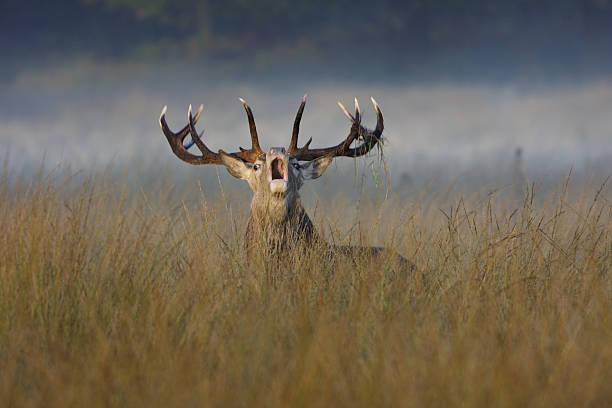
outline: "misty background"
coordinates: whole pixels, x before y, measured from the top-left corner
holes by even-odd
[[[384,164],[376,154],[360,160],[338,159],[326,183],[341,183],[346,174],[366,174],[371,181],[387,169],[387,183],[393,188],[419,188],[439,182],[503,187],[524,179],[540,183],[558,183],[569,170],[595,185],[612,173],[612,0],[509,1],[493,0],[399,1],[255,1],[86,0],[26,1],[4,0],[0,4],[0,154],[13,174],[34,172],[41,167],[69,166],[72,171],[108,168],[135,169],[142,173],[166,172],[179,179],[197,173],[205,185],[216,182],[215,166],[193,167],[179,161],[171,152],[158,126],[159,112],[167,104],[169,125],[176,131],[186,123],[187,106],[206,106],[198,125],[209,148],[233,151],[250,145],[248,126],[239,98],[244,98],[253,109],[263,149],[288,144],[295,114],[304,93],[309,97],[301,128],[301,144],[313,137],[312,147],[331,146],[346,137],[350,125],[335,103],[339,101],[350,108],[354,97],[359,98],[366,126],[374,126],[375,116],[368,97],[375,97],[385,116]]]

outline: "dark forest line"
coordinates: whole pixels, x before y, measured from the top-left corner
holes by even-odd
[[[5,0],[0,5],[0,42],[5,62],[2,69],[9,73],[26,64],[60,60],[80,55],[112,60],[137,59],[182,62],[204,61],[210,64],[264,71],[299,66],[333,72],[370,71],[388,74],[406,73],[419,77],[430,73],[462,75],[476,70],[491,75],[511,76],[543,73],[547,75],[608,73],[612,48],[612,3],[606,0],[517,1],[485,0],[355,2],[346,0],[330,2],[318,0],[308,2],[228,0],[224,1],[144,0],[34,0],[27,2]]]

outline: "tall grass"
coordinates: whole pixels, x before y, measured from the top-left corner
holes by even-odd
[[[556,193],[538,197],[531,189],[520,202],[485,194],[384,203],[382,208],[365,200],[356,211],[353,203],[341,200],[309,209],[328,242],[388,245],[419,266],[419,273],[407,279],[389,278],[396,265],[340,257],[330,264],[317,249],[278,269],[247,263],[241,251],[248,206],[233,204],[231,193],[212,200],[204,192],[198,200],[188,200],[173,188],[134,188],[104,176],[82,177],[79,182],[60,175],[43,174],[17,183],[4,177],[0,190],[0,407],[310,406],[607,406],[612,403],[612,212],[608,187],[585,187],[576,193],[564,182]],[[346,213],[358,215],[347,222]]]

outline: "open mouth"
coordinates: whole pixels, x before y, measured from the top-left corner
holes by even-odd
[[[270,164],[270,169],[268,179],[270,183],[270,188],[273,193],[283,193],[286,191],[288,178],[287,175],[287,169],[284,161],[280,158],[274,158]]]
[[[274,180],[279,180],[277,179],[284,180],[285,178],[285,172],[286,170],[284,164],[282,160],[278,158],[277,158],[272,161],[271,166],[271,179]]]

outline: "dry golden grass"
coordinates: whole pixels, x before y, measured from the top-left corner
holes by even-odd
[[[493,197],[449,198],[442,202],[385,203],[384,217],[379,210],[353,230],[345,224],[343,204],[327,204],[328,210],[317,209],[316,221],[328,239],[341,243],[361,241],[389,245],[418,265],[419,273],[405,280],[395,273],[396,265],[340,258],[335,263],[321,262],[322,250],[315,249],[290,267],[267,268],[262,264],[247,265],[240,253],[247,206],[230,212],[227,199],[191,200],[182,205],[180,194],[165,188],[141,191],[97,176],[86,178],[76,189],[64,176],[40,176],[21,186],[3,181],[0,194],[0,407],[311,406],[494,406],[498,407],[609,406],[612,402],[612,210],[607,187],[572,193],[562,186],[557,193],[534,199],[531,193],[519,204]],[[362,203],[362,214],[376,207]]]

